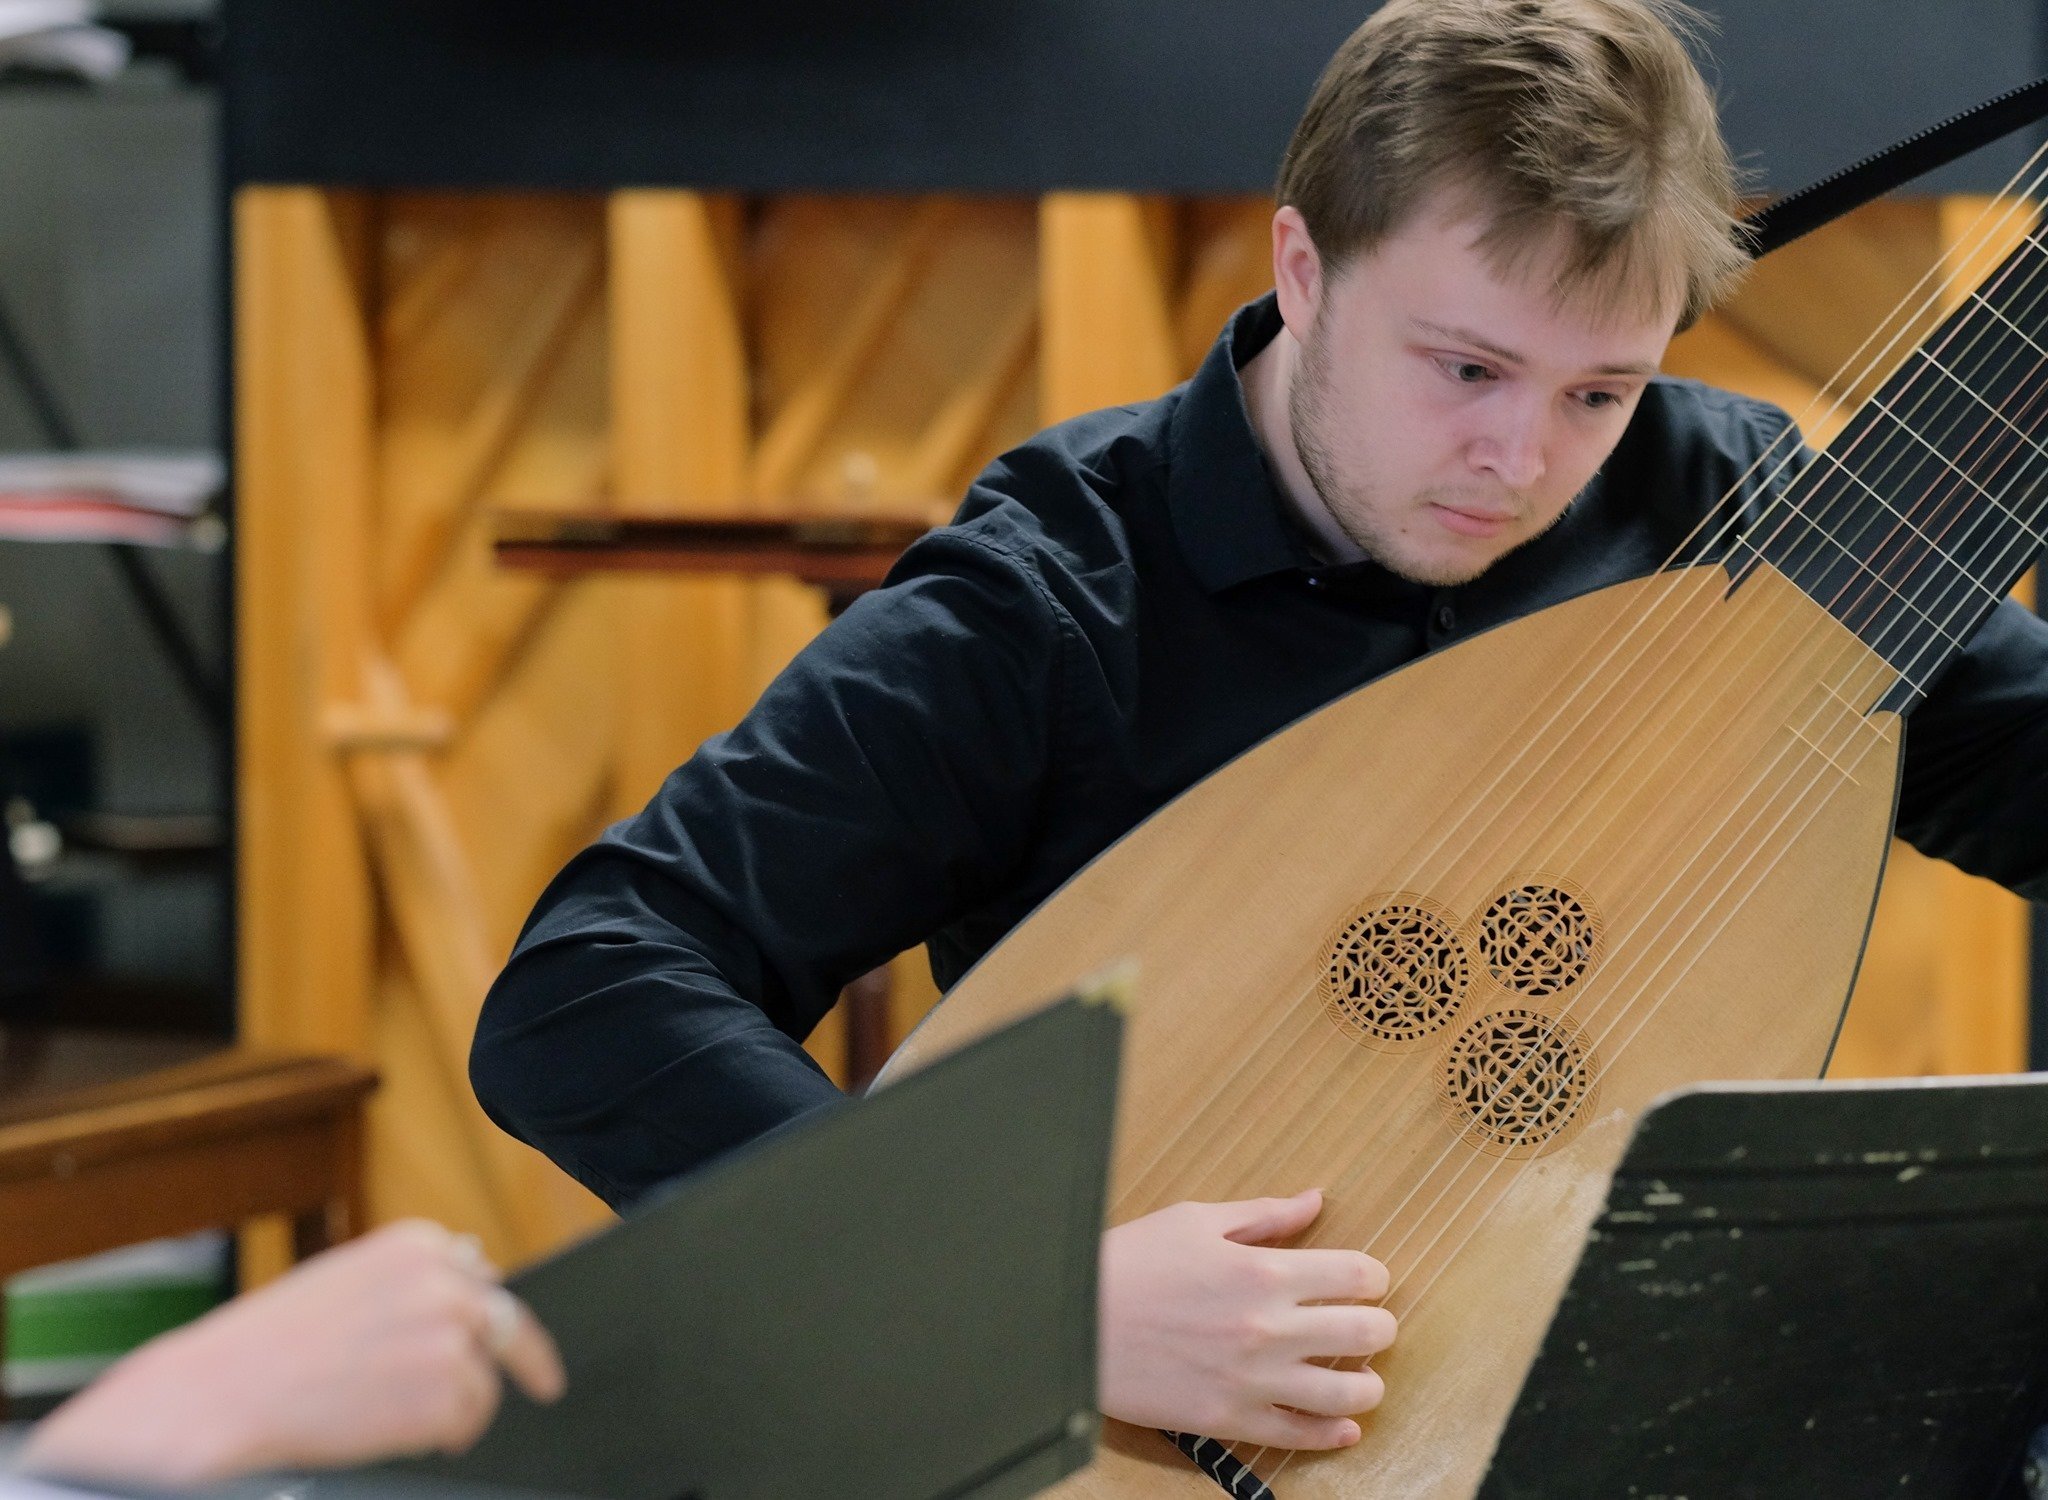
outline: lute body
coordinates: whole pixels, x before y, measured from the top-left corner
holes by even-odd
[[[885,1076],[900,1076],[1120,959],[1138,959],[1111,1190],[1114,1222],[1173,1203],[1327,1189],[1328,1207],[1301,1243],[1365,1248],[1389,1263],[1401,1341],[1376,1362],[1389,1391],[1357,1447],[1335,1454],[1231,1451],[1280,1497],[1436,1499],[1471,1495],[1636,1115],[1657,1094],[1696,1079],[1815,1076],[1825,1064],[1856,972],[1887,847],[1901,744],[1898,716],[1875,705],[1896,675],[1853,633],[1767,565],[1742,579],[1702,565],[1612,587],[1496,629],[1373,682],[1275,735],[1197,784],[1090,863],[979,964],[908,1041]],[[1098,1460],[1056,1492],[1069,1497],[1214,1497],[1224,1490],[1161,1435],[1111,1423]]]

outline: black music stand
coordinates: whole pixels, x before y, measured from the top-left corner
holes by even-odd
[[[1884,1496],[1971,1500],[2018,1494],[2022,1452],[2048,1401],[2048,1076],[1993,1079],[1698,1087],[1662,1100],[1641,1121],[1479,1490],[1480,1500],[1592,1500],[1630,1496],[1733,1500],[1863,1500]]]
[[[867,1098],[809,1116],[684,1181],[643,1213],[517,1276],[511,1283],[553,1332],[564,1353],[571,1393],[555,1408],[513,1397],[478,1447],[464,1457],[391,1466],[383,1474],[615,1500],[856,1495],[872,1500],[1031,1495],[1088,1461],[1095,1441],[1095,1294],[1121,1019],[1113,1005],[1069,999]]]
[[[870,1500],[1013,1500],[1049,1486],[1090,1460],[1100,1422],[1095,1406],[1096,1285],[1122,1022],[1111,980],[1097,998],[1064,1000],[866,1098],[814,1113],[677,1184],[627,1219],[510,1280],[555,1335],[569,1374],[569,1394],[558,1406],[538,1407],[513,1392],[483,1440],[469,1454],[334,1473],[262,1476],[204,1492],[203,1500],[702,1500],[844,1495]],[[112,1492],[68,1489],[81,1500]]]

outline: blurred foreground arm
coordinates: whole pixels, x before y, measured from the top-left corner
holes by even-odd
[[[264,1470],[331,1467],[402,1455],[465,1449],[486,1430],[500,1402],[502,1369],[534,1400],[554,1401],[565,1387],[554,1343],[530,1312],[502,1287],[474,1242],[423,1220],[395,1224],[314,1258],[288,1275],[140,1348],[35,1428],[19,1459],[25,1472],[157,1486],[197,1485]]]

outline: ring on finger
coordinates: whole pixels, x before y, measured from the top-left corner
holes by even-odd
[[[503,1357],[517,1333],[520,1321],[520,1305],[514,1295],[504,1287],[493,1285],[486,1292],[486,1327],[485,1346],[494,1359]]]
[[[495,1281],[499,1278],[496,1269],[485,1254],[481,1241],[477,1235],[465,1233],[454,1236],[451,1243],[451,1255],[457,1270],[482,1281]]]

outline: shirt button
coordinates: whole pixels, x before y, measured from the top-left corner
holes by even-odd
[[[1318,589],[1322,587],[1324,582],[1323,578],[1318,575],[1311,574],[1306,576],[1305,580],[1307,587],[1314,589]]]
[[[1437,606],[1435,613],[1435,624],[1439,631],[1448,632],[1454,629],[1457,618],[1455,608],[1450,603],[1442,603]]]

